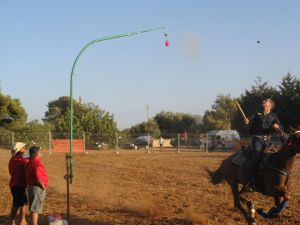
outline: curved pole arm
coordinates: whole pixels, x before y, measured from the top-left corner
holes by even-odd
[[[160,30],[165,29],[164,25],[163,27],[159,27],[152,29],[144,30],[137,32],[133,32],[125,33],[117,35],[108,36],[90,41],[90,42],[85,45],[78,54],[73,64],[71,72],[70,81],[70,161],[69,159],[70,165],[70,183],[72,184],[73,173],[72,172],[72,163],[73,143],[73,78],[75,70],[77,63],[78,62],[80,57],[86,49],[98,42],[109,40],[136,35],[148,32],[156,31]]]

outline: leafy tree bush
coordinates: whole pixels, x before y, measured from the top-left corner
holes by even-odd
[[[149,119],[149,121],[140,123],[140,124],[135,125],[130,128],[129,131],[132,136],[137,136],[143,134],[149,133],[150,134],[154,137],[159,137],[159,136],[161,133],[159,127],[157,123],[154,119]]]
[[[200,128],[201,118],[200,116],[194,116],[188,113],[181,113],[167,112],[163,111],[155,115],[154,119],[157,123],[162,134],[170,134],[183,133],[184,131],[191,132],[199,132]]]
[[[74,138],[81,137],[84,132],[85,134],[87,145],[92,144],[95,142],[102,142],[111,143],[114,141],[117,130],[117,126],[113,116],[92,103],[85,104],[78,101],[74,100],[73,128],[74,132]],[[52,132],[57,135],[60,134],[65,138],[67,138],[69,133],[70,104],[69,97],[63,96],[48,103],[48,109],[45,114],[44,122],[48,123],[50,127]]]
[[[203,117],[203,119],[202,124],[205,130],[217,130],[232,129],[232,123],[233,119],[237,112],[237,106],[234,99],[232,99],[230,95],[225,95],[219,94],[216,99],[211,111],[206,111]]]
[[[300,116],[299,112],[300,106],[300,81],[294,76],[290,73],[287,74],[287,75],[283,77],[281,82],[279,86],[279,97],[277,105],[279,105],[275,108],[283,126],[287,129],[291,126],[296,127],[294,126],[300,125]]]
[[[27,114],[21,103],[18,99],[14,99],[7,95],[4,95],[0,93],[0,127],[4,127],[4,128],[9,130],[13,129],[17,129],[25,125],[27,120]]]

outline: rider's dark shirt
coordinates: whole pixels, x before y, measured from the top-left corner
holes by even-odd
[[[280,123],[277,116],[273,113],[269,113],[265,115],[264,114],[263,112],[259,112],[254,115],[252,120],[251,121],[250,127],[249,131],[251,135],[268,135],[274,133],[275,131],[272,124],[277,123],[280,127]]]

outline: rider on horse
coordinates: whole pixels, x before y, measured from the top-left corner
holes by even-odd
[[[281,130],[280,127],[280,123],[276,114],[271,112],[275,105],[274,101],[269,98],[262,100],[262,105],[263,111],[255,113],[250,119],[245,118],[244,122],[246,125],[250,124],[249,132],[252,136],[252,151],[251,151],[253,166],[253,170],[249,179],[249,182],[247,186],[254,183],[252,183],[258,169],[259,162],[262,157],[262,151],[271,144],[271,134],[275,133],[277,130]]]

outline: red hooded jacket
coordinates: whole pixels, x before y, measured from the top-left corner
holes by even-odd
[[[25,173],[25,165],[27,164],[28,160],[28,159],[23,158],[22,155],[18,154],[12,156],[9,162],[8,169],[9,167],[9,174],[11,175],[10,184],[9,182],[10,187],[21,186],[21,187],[25,187],[27,186],[26,182]]]
[[[35,158],[30,158],[28,163],[26,165],[25,169],[27,185],[29,186],[33,186],[38,184],[38,182],[40,182],[44,184],[46,188],[48,185],[48,176],[46,171],[43,165],[40,157],[33,157]]]

